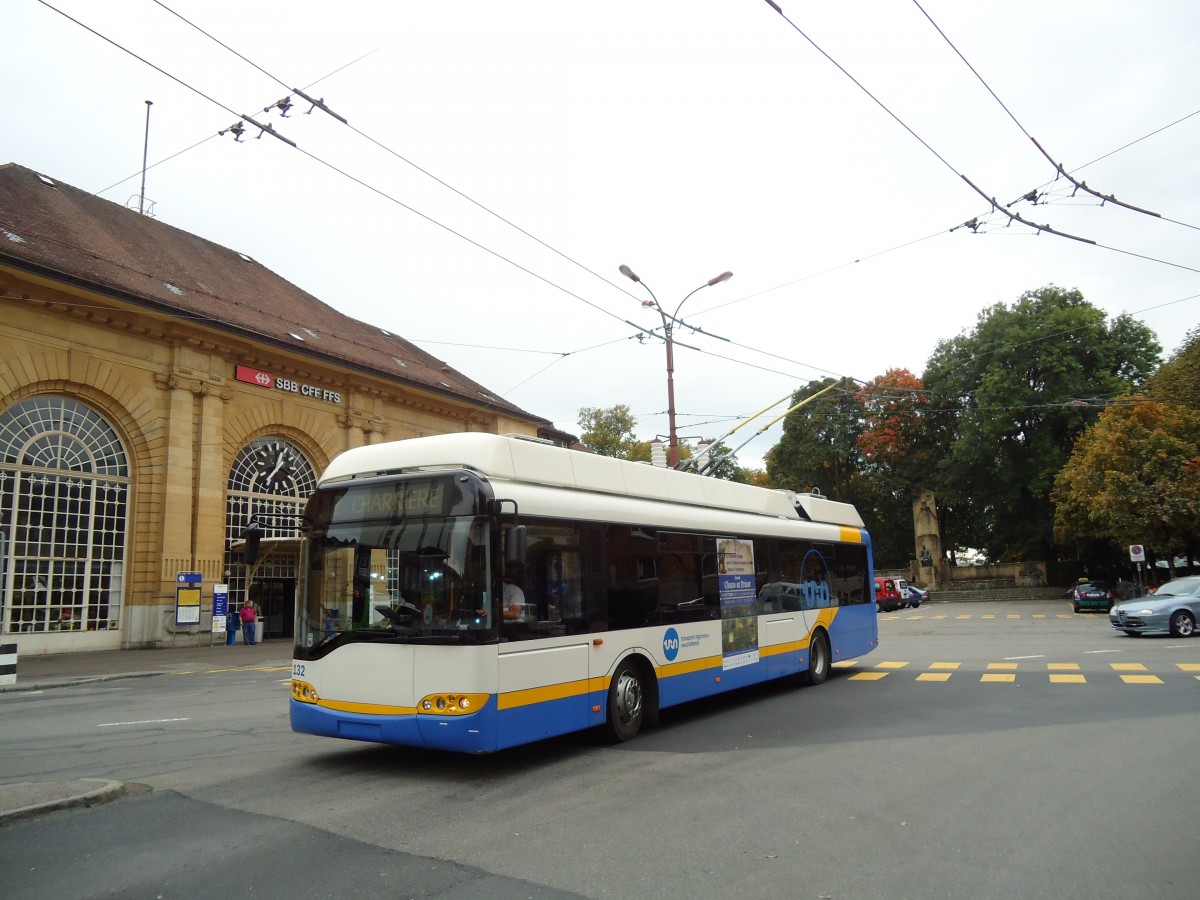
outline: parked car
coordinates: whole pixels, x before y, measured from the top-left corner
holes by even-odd
[[[876,577],[874,581],[874,592],[878,612],[893,611],[903,608],[908,604],[907,595],[907,585],[901,580],[888,577]],[[905,592],[901,595],[900,584],[905,584]]]
[[[1200,575],[1171,580],[1156,589],[1155,594],[1115,604],[1108,613],[1113,628],[1132,636],[1155,633],[1184,637],[1194,635],[1200,615]]]
[[[907,595],[910,607],[914,608],[918,608],[921,603],[929,600],[929,592],[909,583],[907,587]]]
[[[1072,604],[1074,612],[1078,613],[1085,609],[1108,611],[1113,605],[1116,598],[1107,582],[1097,581],[1081,581],[1068,591]]]

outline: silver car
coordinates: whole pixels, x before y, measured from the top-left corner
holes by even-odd
[[[1116,604],[1111,609],[1109,614],[1112,627],[1132,636],[1153,633],[1168,633],[1177,637],[1187,637],[1195,634],[1197,622],[1200,618],[1200,575],[1171,580],[1158,588],[1154,594]]]

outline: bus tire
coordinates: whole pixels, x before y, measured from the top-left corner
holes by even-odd
[[[808,661],[808,668],[805,674],[805,682],[811,685],[820,685],[827,680],[831,666],[830,642],[826,633],[823,629],[818,628],[813,633],[810,643]]]
[[[608,695],[605,734],[614,743],[629,741],[638,734],[646,717],[646,708],[650,696],[643,669],[635,661],[627,659],[619,664],[611,680]]]

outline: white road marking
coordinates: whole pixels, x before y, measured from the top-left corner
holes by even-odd
[[[129,726],[151,724],[157,724],[179,722],[189,721],[190,717],[182,718],[171,718],[148,720],[108,723],[97,724],[97,727],[110,727]]]

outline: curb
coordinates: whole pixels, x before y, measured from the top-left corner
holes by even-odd
[[[0,785],[0,827],[17,820],[31,817],[54,810],[78,807],[86,807],[111,801],[131,791],[131,787],[122,782],[100,779],[81,779],[72,781],[27,783]]]

